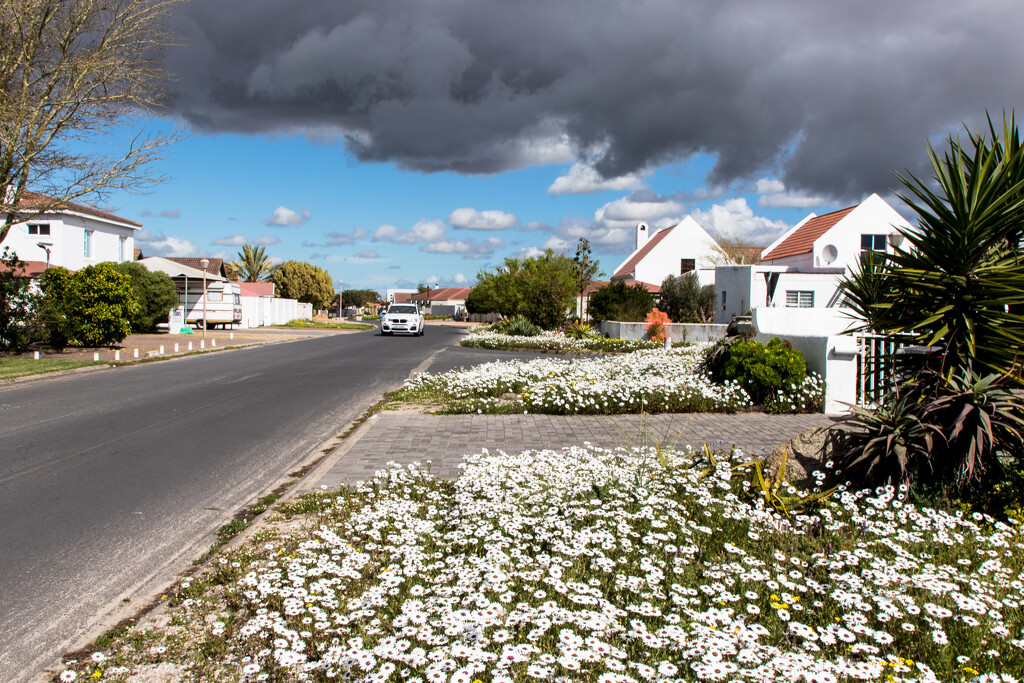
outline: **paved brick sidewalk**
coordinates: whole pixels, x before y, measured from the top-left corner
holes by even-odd
[[[471,415],[443,416],[384,411],[369,419],[323,463],[320,477],[310,488],[329,488],[366,479],[390,461],[405,463],[432,460],[431,470],[444,478],[456,478],[463,455],[485,449],[511,452],[548,448],[558,449],[587,442],[602,447],[631,446],[642,444],[646,430],[648,444],[665,442],[680,447],[688,444],[697,447],[707,443],[726,449],[734,445],[751,454],[766,454],[807,429],[828,426],[834,420],[823,415],[705,414],[590,416],[560,416],[538,415],[505,416]]]

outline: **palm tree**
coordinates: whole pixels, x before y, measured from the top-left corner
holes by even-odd
[[[238,259],[231,262],[227,266],[244,282],[260,282],[269,280],[278,267],[270,263],[270,259],[265,252],[265,247],[246,244],[238,254]]]

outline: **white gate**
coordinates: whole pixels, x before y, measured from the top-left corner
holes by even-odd
[[[910,344],[915,335],[910,334],[895,336],[872,333],[862,333],[857,335],[859,350],[857,370],[858,376],[857,404],[861,406],[874,407],[882,404],[885,395],[892,387],[895,380],[895,355],[898,350]]]

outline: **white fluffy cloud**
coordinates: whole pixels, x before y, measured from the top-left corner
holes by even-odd
[[[275,209],[271,218],[267,219],[265,223],[269,226],[298,226],[307,222],[311,217],[310,212],[306,209],[297,212],[280,205]]]
[[[423,283],[433,288],[434,286],[443,287],[464,287],[468,285],[468,280],[465,275],[460,272],[456,272],[455,274],[443,276],[436,275],[431,275],[423,279]],[[410,283],[409,286],[416,286]]]
[[[430,243],[443,239],[447,232],[447,227],[444,222],[439,219],[421,219],[409,231],[402,231],[392,225],[380,225],[371,237],[374,242],[388,242],[396,244],[403,244]]]
[[[260,246],[271,246],[275,245],[279,243],[279,238],[275,236],[262,236],[254,239],[253,244]]]
[[[221,246],[238,247],[245,245],[247,242],[245,236],[242,234],[237,234],[226,237],[224,237],[213,240],[212,244]]]
[[[329,239],[325,246],[330,247],[344,246],[353,244],[357,241],[369,236],[369,231],[356,227],[350,232],[345,233],[341,232],[331,232],[326,235]]]
[[[728,235],[756,245],[767,245],[791,227],[784,222],[778,221],[755,215],[744,198],[735,198],[713,206],[707,210],[698,210],[691,213],[692,217],[704,228],[710,232],[720,235]]]
[[[136,245],[148,256],[196,257],[206,255],[190,240],[172,235],[154,234],[144,229],[135,234]]]
[[[518,220],[515,215],[496,210],[479,211],[471,208],[459,208],[450,213],[447,220],[452,227],[459,229],[488,230],[502,230],[512,228]]]
[[[765,208],[804,208],[809,209],[818,207],[827,202],[827,197],[803,194],[798,192],[787,191],[784,183],[776,179],[760,179],[755,186],[755,191],[760,195],[757,202],[758,207]]]
[[[547,192],[552,195],[579,194],[592,193],[609,190],[635,190],[644,188],[644,183],[640,174],[632,173],[612,178],[604,178],[590,165],[582,163],[576,163],[569,170],[567,174],[556,179],[548,189]]]
[[[480,242],[471,239],[457,240],[441,240],[421,246],[420,250],[428,253],[449,254],[457,254],[466,259],[477,260],[489,257],[498,249],[505,245],[505,241],[499,238],[492,237]]]

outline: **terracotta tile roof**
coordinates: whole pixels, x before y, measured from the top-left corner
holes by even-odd
[[[632,286],[638,284],[642,285],[652,294],[661,294],[661,289],[660,285],[634,280],[625,280],[627,286]]]
[[[240,290],[240,296],[247,297],[273,297],[275,292],[275,286],[273,282],[238,282]]]
[[[102,211],[86,205],[69,202],[57,205],[56,211],[68,211],[80,213],[103,219],[127,224],[141,228],[143,224]],[[52,201],[52,198],[41,194],[27,191],[22,194],[18,204],[30,210],[47,201]]]
[[[393,303],[405,303],[409,302],[414,295],[414,293],[404,292],[395,292],[393,295]]]
[[[623,280],[624,284],[631,287],[637,284],[643,285],[651,294],[660,294],[661,290],[661,286],[654,284],[640,281],[633,279],[626,279],[628,280]],[[593,281],[584,294],[588,295],[592,294],[597,290],[609,285],[611,281]]]
[[[46,270],[47,265],[45,261],[23,261],[25,267],[21,270],[19,274],[24,277],[36,278]],[[5,264],[0,263],[0,272],[6,272],[9,270]]]
[[[411,296],[410,301],[434,301],[438,302],[456,300],[465,300],[469,295],[473,288],[441,288],[439,289],[432,289],[427,292],[418,293]],[[396,304],[397,302],[397,294],[396,296]]]
[[[202,258],[196,257],[163,257],[170,261],[202,271],[201,262]],[[219,258],[208,258],[209,262],[207,272],[223,276],[227,276],[224,270],[223,259]]]
[[[653,250],[653,248],[671,232],[676,226],[659,231],[649,238],[646,244],[634,253],[626,263],[613,274],[613,279],[620,279],[630,275],[634,274],[636,265]]]
[[[812,218],[805,223],[786,239],[769,253],[762,257],[761,262],[807,253],[811,251],[815,241],[857,207],[853,206],[847,208]]]

